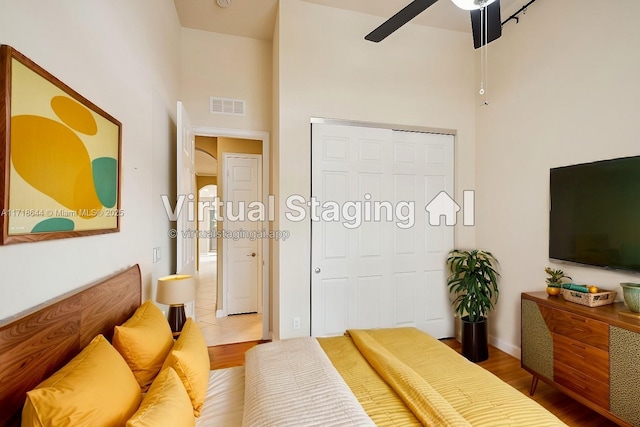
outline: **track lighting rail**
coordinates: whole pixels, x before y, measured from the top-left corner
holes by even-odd
[[[537,0],[531,0],[526,4],[504,21],[500,25],[503,26],[509,22],[509,21],[514,20],[518,23],[519,23],[519,19],[518,15],[522,13],[526,13],[527,8]]]

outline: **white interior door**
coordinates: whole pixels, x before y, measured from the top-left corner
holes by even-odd
[[[454,336],[453,315],[446,286],[446,254],[453,246],[453,227],[444,225],[430,226],[425,207],[441,190],[453,195],[453,136],[339,125],[313,123],[312,128],[312,195],[322,208],[326,202],[334,202],[343,207],[345,202],[360,202],[360,226],[349,229],[356,221],[334,221],[329,218],[312,222],[311,302],[312,306],[311,329],[314,336],[341,334],[348,328],[365,328],[415,326],[437,337]],[[390,205],[392,213],[391,219],[386,214]]]
[[[184,199],[184,204],[177,221],[176,227],[177,235],[177,254],[176,273],[194,275],[196,268],[196,241],[197,235],[193,232],[196,228],[195,215],[187,209],[187,204],[190,200],[195,204],[196,185],[195,180],[195,138],[186,112],[182,103],[178,100],[177,108],[177,200]]]
[[[253,313],[258,312],[261,305],[261,274],[262,259],[261,240],[257,235],[262,228],[262,221],[256,221],[251,212],[256,212],[255,202],[261,202],[262,174],[262,159],[261,155],[237,154],[225,153],[223,164],[224,171],[223,200],[225,208],[223,212],[223,231],[228,235],[224,237],[223,250],[223,287],[225,291],[227,303],[227,314]],[[229,205],[234,211],[229,213]]]

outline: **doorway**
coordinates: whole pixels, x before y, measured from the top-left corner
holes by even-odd
[[[222,286],[225,274],[224,262],[226,241],[224,232],[227,227],[222,221],[217,221],[216,217],[224,216],[224,212],[217,212],[224,207],[215,203],[214,198],[223,201],[224,169],[224,153],[233,152],[250,152],[257,151],[260,155],[260,184],[257,189],[261,198],[268,196],[268,161],[263,160],[268,154],[268,135],[263,133],[218,131],[214,129],[193,129],[196,136],[196,152],[205,147],[217,163],[216,175],[202,176],[197,174],[199,193],[198,232],[198,257],[196,314],[198,321],[208,346],[255,340],[270,339],[268,315],[269,311],[268,302],[268,262],[269,256],[268,241],[258,240],[253,243],[259,246],[260,260],[260,267],[257,271],[261,292],[256,295],[260,305],[255,309],[257,313],[234,316],[229,315],[226,299],[226,291]],[[260,223],[260,227],[269,228],[268,224]],[[196,160],[196,171],[199,168]],[[201,185],[204,181],[208,185]]]
[[[200,255],[199,268],[196,274],[196,304],[197,322],[203,334],[207,346],[219,345],[257,340],[262,339],[262,314],[248,314],[237,316],[218,317],[216,313],[217,287],[217,256],[215,252],[211,252],[205,255]]]
[[[198,226],[198,253],[200,258],[210,256],[216,255],[217,251],[217,237],[218,228],[216,219],[218,215],[217,208],[215,205],[215,199],[218,193],[217,184],[208,184],[198,188],[198,200],[205,206],[199,214],[201,217]],[[196,180],[200,183],[203,177],[199,173]],[[215,183],[218,179],[211,179]],[[196,160],[196,164],[200,163]]]

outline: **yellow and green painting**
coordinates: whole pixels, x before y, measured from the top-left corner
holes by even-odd
[[[120,214],[118,199],[119,124],[96,112],[86,104],[79,102],[58,86],[38,74],[12,57],[10,147],[9,201],[4,213],[8,218],[8,235],[14,235],[71,231],[106,230],[117,228]]]

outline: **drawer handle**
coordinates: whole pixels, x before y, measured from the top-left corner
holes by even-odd
[[[581,380],[586,382],[587,380],[585,376],[581,373],[575,370],[572,370],[566,373],[569,375],[567,376],[572,377],[570,376],[575,377]],[[580,384],[574,382],[574,385],[580,386]]]
[[[572,386],[579,388],[585,391],[588,390],[585,388],[587,387],[580,384],[574,383],[573,382]]]
[[[580,354],[574,354],[573,356],[577,358],[582,360],[586,360],[585,356],[584,356]]]
[[[570,376],[561,382],[561,384],[566,382],[568,384],[563,384],[571,388],[575,389],[579,389],[583,391],[584,393],[587,390],[586,385],[582,384],[578,381],[574,380],[571,380]]]

